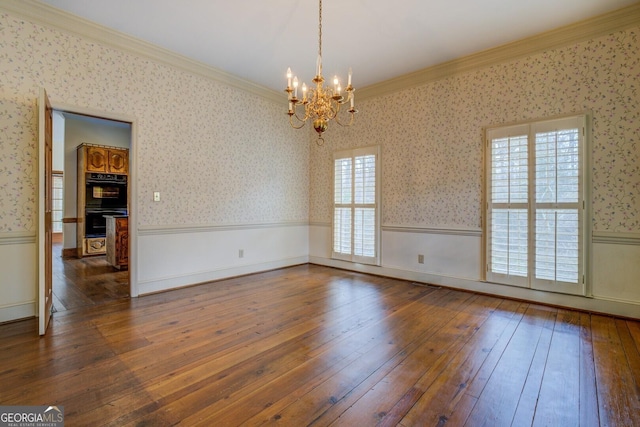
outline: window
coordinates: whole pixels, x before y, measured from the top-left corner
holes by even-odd
[[[495,282],[551,291],[584,295],[585,215],[584,187],[585,155],[585,116],[580,116],[521,125],[489,129],[487,133],[488,154],[487,181],[487,280]]]
[[[53,172],[52,177],[52,185],[53,189],[52,196],[52,233],[63,233],[63,227],[62,219],[63,215],[63,172]]]
[[[379,178],[378,163],[378,147],[337,152],[334,156],[334,207],[333,230],[333,246],[332,257],[340,259],[377,265],[379,261],[379,197],[378,182]]]

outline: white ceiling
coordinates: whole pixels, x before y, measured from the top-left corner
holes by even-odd
[[[323,0],[323,74],[328,78],[336,73],[344,79],[350,66],[353,70],[353,86],[361,88],[379,82],[621,8],[633,4],[635,0]],[[47,4],[188,57],[268,88],[280,91],[286,86],[285,72],[288,66],[308,84],[314,75],[318,46],[318,0],[41,0]]]

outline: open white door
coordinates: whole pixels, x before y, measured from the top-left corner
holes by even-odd
[[[45,89],[41,87],[38,101],[39,119],[38,124],[39,128],[38,163],[38,228],[37,232],[38,254],[37,258],[38,268],[39,334],[44,336],[48,326],[52,310],[52,188],[52,109],[48,98]]]

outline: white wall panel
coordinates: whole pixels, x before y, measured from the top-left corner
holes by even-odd
[[[140,295],[218,279],[267,270],[308,262],[309,235],[308,226],[304,225],[281,225],[195,228],[146,228],[140,231],[138,242],[139,271],[138,276],[138,290]],[[243,257],[238,253],[243,250]]]
[[[594,243],[593,248],[593,297],[620,301],[640,303],[640,245]],[[636,314],[640,317],[640,304]]]
[[[314,257],[325,258],[330,258],[332,253],[331,248],[332,243],[331,230],[331,225],[322,223],[312,223],[309,227],[309,255]]]
[[[21,318],[36,316],[36,254],[35,237],[13,237],[8,233],[0,236],[0,323]]]
[[[382,266],[391,268],[450,277],[477,280],[481,278],[481,253],[482,240],[479,232],[472,235],[450,234],[443,230],[434,230],[434,232],[419,232],[411,231],[407,232],[389,231],[382,230]],[[418,260],[418,255],[424,255],[424,263],[420,264]]]

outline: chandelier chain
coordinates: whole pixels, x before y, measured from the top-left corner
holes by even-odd
[[[322,0],[320,0],[319,3],[319,45],[318,54],[321,58],[322,56]]]

